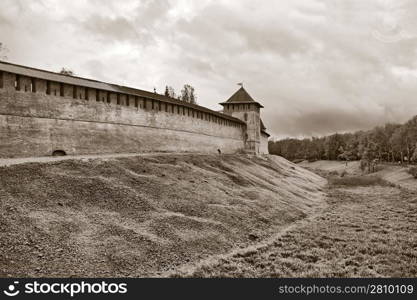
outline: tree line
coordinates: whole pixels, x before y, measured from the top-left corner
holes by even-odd
[[[164,94],[165,96],[177,99],[186,102],[193,104],[197,104],[197,98],[194,87],[188,84],[185,84],[182,90],[180,95],[176,95],[174,88],[170,86],[166,86]]]
[[[8,51],[8,50],[5,45],[1,42],[0,43],[0,60],[4,60],[4,61],[8,59],[6,54]]]
[[[398,124],[388,123],[383,126],[379,126],[369,131],[358,131],[353,133],[335,134],[323,137],[316,137],[301,139],[288,138],[282,140],[269,142],[269,153],[282,156],[287,159],[292,161],[301,160],[307,160],[311,161],[320,160],[344,160],[348,161],[357,160],[395,162],[407,163],[408,162],[417,162],[417,115],[404,124]]]

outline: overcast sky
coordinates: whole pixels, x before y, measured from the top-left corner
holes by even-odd
[[[262,118],[270,133],[276,137],[321,135],[369,128],[387,122],[403,122],[417,114],[417,1],[363,0],[290,0],[286,1],[224,0],[142,0],[70,0],[1,0],[0,19],[0,39],[8,48],[7,56],[10,62],[56,71],[63,67],[71,68],[77,75],[138,88],[163,92],[165,85],[172,85],[178,93],[185,82],[195,86],[199,104],[217,110],[222,109],[217,103],[227,100],[238,88],[237,83],[243,81],[248,92],[263,105]]]

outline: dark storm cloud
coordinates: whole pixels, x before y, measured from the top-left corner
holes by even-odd
[[[366,115],[357,111],[350,112],[346,112],[335,109],[329,109],[320,111],[300,114],[278,120],[272,120],[271,127],[285,126],[287,135],[298,137],[303,136],[317,136],[328,133],[329,134],[337,132],[341,133],[365,129],[373,127],[378,121],[378,117],[373,114]]]
[[[226,100],[237,88],[236,83],[243,81],[248,91],[265,106],[263,119],[270,132],[277,136],[308,136],[368,128],[388,122],[401,122],[417,113],[414,97],[417,92],[417,8],[416,1],[362,0],[340,1],[328,0],[248,1],[178,0],[74,1],[45,0],[41,1],[3,0],[0,12],[0,37],[10,50],[9,59],[14,62],[55,70],[63,66],[71,68],[80,75],[151,90],[156,87],[161,93],[166,85],[171,85],[179,91],[184,83],[190,83],[196,88],[200,104],[219,110],[218,102]]]

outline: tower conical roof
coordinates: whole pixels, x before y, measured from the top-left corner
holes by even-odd
[[[242,86],[238,91],[237,91],[225,102],[220,103],[220,104],[224,104],[243,103],[255,103],[259,105],[261,107],[263,107],[260,103],[256,102]]]
[[[241,88],[232,95],[226,102],[230,103],[231,102],[241,102],[239,103],[246,102],[255,102],[254,100],[242,86]]]

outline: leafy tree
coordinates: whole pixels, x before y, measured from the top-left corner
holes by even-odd
[[[76,74],[71,70],[63,67],[59,73],[64,75],[73,76]]]
[[[340,134],[335,134],[327,137],[325,141],[325,156],[330,160],[334,160],[338,159],[339,155],[343,152],[343,148],[344,144],[343,139]]]
[[[417,140],[417,116],[415,116],[404,125],[405,126],[406,134],[405,132],[406,138],[406,143],[407,155],[410,160],[413,156],[414,151],[415,152]]]
[[[6,60],[8,59],[6,54],[8,51],[8,50],[3,43],[0,42],[0,60]]]
[[[384,130],[388,140],[388,144],[389,158],[386,160],[389,161],[395,162],[395,150],[394,152],[395,145],[393,144],[393,140],[391,140],[391,138],[393,134],[397,129],[397,128],[401,126],[402,125],[388,123],[388,124],[385,125]]]
[[[185,84],[183,89],[181,91],[181,98],[179,98],[183,101],[194,104],[197,104],[196,99],[197,101],[197,98],[195,94],[195,88],[188,84]]]
[[[390,139],[390,142],[392,146],[394,151],[397,155],[396,154],[395,158],[399,158],[402,164],[404,161],[404,157],[406,146],[406,129],[402,126],[396,129]]]
[[[416,143],[414,148],[413,155],[411,157],[411,161],[416,162],[417,160],[417,143]]]
[[[170,86],[166,86],[165,90],[164,95],[171,98],[176,98],[176,94],[174,88],[173,88]]]

